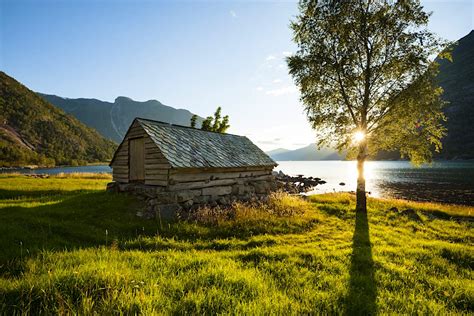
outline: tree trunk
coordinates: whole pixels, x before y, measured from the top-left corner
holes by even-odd
[[[356,194],[356,212],[367,212],[365,183],[364,166],[365,160],[367,156],[367,143],[364,139],[359,145],[359,152],[357,158],[357,164],[358,174]]]

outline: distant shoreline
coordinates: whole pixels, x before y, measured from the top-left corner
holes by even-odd
[[[73,167],[77,167],[98,166],[103,166],[107,165],[108,166],[110,162],[106,161],[107,162],[100,162],[88,163],[84,165],[64,165],[48,166],[28,165],[23,166],[7,167],[0,167],[0,171],[5,171],[12,170],[10,171],[21,170],[27,170],[48,169],[62,168]]]
[[[10,167],[0,167],[0,171],[5,171],[9,170],[13,171],[18,170],[25,170],[48,169],[73,167],[99,166],[109,165],[110,161],[100,162],[88,163],[84,165],[66,165],[46,166],[30,165]],[[274,160],[277,162],[315,162],[324,161],[328,162],[335,161],[333,162],[357,161],[355,160],[342,160],[329,159],[327,160]],[[474,158],[467,159],[436,159],[432,162],[474,162]],[[399,159],[397,160],[368,160],[365,162],[411,162],[408,160]]]

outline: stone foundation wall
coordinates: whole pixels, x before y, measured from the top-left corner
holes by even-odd
[[[124,183],[112,182],[107,185],[107,190],[113,192],[126,192],[137,196],[146,202],[146,209],[137,213],[139,217],[152,218],[158,216],[162,218],[172,218],[180,211],[185,210],[189,210],[203,206],[229,205],[236,201],[263,201],[267,199],[269,193],[277,189],[277,184],[271,175],[264,180],[260,177],[235,179],[227,185],[214,186],[170,191],[168,187],[154,186],[135,183]]]

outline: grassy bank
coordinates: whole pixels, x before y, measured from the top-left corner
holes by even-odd
[[[275,196],[267,207],[239,206],[216,217],[212,210],[203,210],[187,221],[169,223],[141,220],[134,215],[141,203],[124,195],[107,194],[104,190],[107,179],[72,177],[54,177],[45,179],[0,175],[0,313],[27,312],[35,314],[41,311],[48,313],[141,313],[249,313],[253,314],[342,313],[453,313],[474,313],[474,251],[473,208],[425,203],[370,199],[368,216],[354,214],[355,199],[346,193],[315,196],[307,201],[285,196]]]

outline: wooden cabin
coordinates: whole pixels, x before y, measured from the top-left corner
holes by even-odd
[[[245,185],[252,182],[269,180],[272,176],[272,170],[277,164],[259,148],[246,137],[242,136],[205,131],[199,129],[140,118],[136,118],[131,125],[110,164],[113,170],[113,181],[122,184],[140,183],[149,186],[163,187],[163,191],[171,192],[191,190],[195,196],[205,196],[238,195],[248,191],[258,192],[263,190],[246,190]]]

